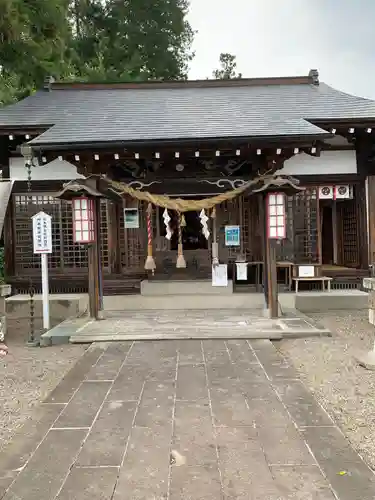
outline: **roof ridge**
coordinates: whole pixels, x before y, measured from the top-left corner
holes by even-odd
[[[323,89],[325,87],[331,90],[344,96],[361,100],[365,102],[372,103],[372,105],[375,101],[374,99],[372,99],[364,97],[349,93],[331,86],[325,83],[323,83]]]
[[[193,80],[155,81],[133,82],[116,82],[112,83],[94,82],[53,82],[48,86],[48,90],[105,90],[126,89],[130,90],[139,89],[151,89],[199,88],[236,87],[262,86],[275,85],[315,85],[319,84],[315,73],[305,76],[266,77],[246,78],[238,78],[225,80],[217,79]]]

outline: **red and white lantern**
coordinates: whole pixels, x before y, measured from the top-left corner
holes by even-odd
[[[75,243],[84,244],[95,242],[95,212],[94,199],[82,196],[83,197],[73,198],[72,201],[73,223],[73,239]]]
[[[286,238],[286,220],[285,197],[285,193],[268,193],[266,198],[267,218],[267,235],[269,239],[278,239],[278,240]]]

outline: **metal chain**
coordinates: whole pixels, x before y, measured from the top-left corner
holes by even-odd
[[[39,344],[35,340],[35,324],[34,319],[35,313],[34,294],[35,294],[32,276],[30,273],[29,282],[29,297],[30,325],[28,342],[27,342],[29,346],[35,346]],[[26,163],[27,175],[27,179],[28,205],[28,215],[30,218],[33,209],[32,200],[31,182],[32,178],[31,174],[32,166],[32,160],[27,158]]]

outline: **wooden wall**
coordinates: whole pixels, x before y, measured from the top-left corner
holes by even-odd
[[[368,218],[367,222],[368,226],[369,250],[369,263],[373,265],[375,264],[375,175],[372,175],[367,178],[367,198]]]
[[[13,195],[8,209],[4,233],[6,250],[7,274],[13,276],[39,274],[40,264],[39,257],[33,254],[30,217],[42,209],[53,216],[53,241],[54,251],[49,257],[50,274],[61,275],[77,275],[86,273],[87,265],[87,252],[84,247],[73,243],[71,206],[69,202],[59,200],[53,197],[53,192],[42,189],[33,192],[31,207],[24,186]],[[101,221],[102,257],[103,267],[106,274],[122,275],[142,272],[147,250],[146,204],[137,202],[129,198],[124,201],[124,206],[129,207],[137,206],[139,210],[140,229],[124,229],[123,207],[106,200],[101,201]],[[221,205],[217,208],[217,223],[219,247],[219,257],[222,262],[234,262],[239,255],[250,261],[262,261],[262,233],[263,225],[260,217],[258,196],[242,196]],[[317,189],[311,178],[309,182],[305,182],[306,190],[287,199],[287,239],[278,246],[278,260],[302,263],[321,263],[321,243],[319,202],[317,198]],[[340,259],[353,267],[366,268],[368,263],[367,248],[367,230],[364,182],[357,179],[355,190],[355,199],[343,202],[340,206],[344,220],[341,231],[341,250]],[[370,261],[375,262],[375,176],[371,176],[368,183],[369,207]],[[241,225],[241,247],[226,247],[224,228],[228,224]],[[166,250],[165,239],[162,235],[158,241],[155,236],[154,245],[155,250]],[[208,250],[201,252],[205,265],[210,266],[211,258],[208,244]],[[157,220],[154,216],[154,234],[157,235]]]

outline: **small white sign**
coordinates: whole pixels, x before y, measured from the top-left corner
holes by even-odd
[[[242,281],[246,281],[248,277],[247,268],[247,262],[240,262],[242,263],[237,262],[236,265],[236,272],[237,280]]]
[[[124,211],[124,224],[125,228],[130,229],[139,229],[140,225],[139,218],[139,212],[137,208],[125,208]]]
[[[225,245],[228,246],[240,246],[240,226],[236,225],[232,225],[230,226],[225,226]]]
[[[225,264],[220,264],[216,266],[212,266],[212,286],[228,287],[227,265]]]
[[[303,278],[311,278],[315,276],[315,270],[314,266],[304,265],[306,266],[298,266],[298,277]]]
[[[51,216],[42,211],[32,216],[33,236],[33,244],[34,254],[45,254],[52,253],[52,225]]]

